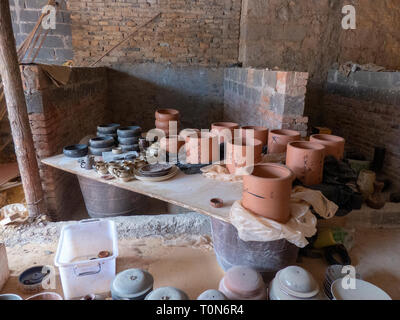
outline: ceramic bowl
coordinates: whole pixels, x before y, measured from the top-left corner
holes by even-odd
[[[110,123],[112,124],[103,124],[98,126],[97,129],[98,133],[109,134],[113,134],[117,132],[117,129],[121,126],[118,124]]]
[[[186,293],[179,289],[172,287],[162,287],[153,291],[146,296],[145,300],[189,300],[189,298]]]
[[[196,299],[199,300],[228,300],[226,296],[220,291],[216,290],[208,290],[199,295],[200,296]]]
[[[97,138],[90,139],[89,144],[91,147],[98,148],[106,148],[114,146],[115,142],[114,138],[112,137],[95,137]]]
[[[72,145],[64,147],[63,150],[64,155],[71,158],[78,158],[86,156],[88,153],[88,146],[83,144],[75,144],[77,145]]]
[[[178,110],[174,109],[160,109],[156,111],[155,116],[156,120],[161,121],[169,121],[178,120],[180,116],[180,114]]]
[[[118,138],[119,143],[123,145],[133,145],[138,144],[139,140],[139,137],[137,136],[133,137],[129,137],[125,138],[121,137]]]
[[[102,148],[89,147],[90,154],[97,156],[102,156],[103,152],[110,152],[112,151],[112,147]]]
[[[336,279],[332,284],[331,289],[332,295],[334,300],[392,300],[388,294],[378,287],[368,282],[359,279],[355,279],[355,289],[350,289],[352,288],[347,289],[343,288],[342,281],[344,279]]]
[[[23,300],[19,295],[13,294],[0,294],[0,301],[3,300]]]
[[[118,137],[120,138],[139,137],[141,136],[142,129],[138,126],[128,126],[126,127],[122,127],[117,130]]]
[[[113,300],[142,300],[152,291],[154,282],[153,276],[148,272],[144,270],[138,269],[129,269],[117,274],[111,285],[111,292]]]
[[[21,289],[25,292],[37,292],[41,290],[42,288],[42,282],[46,280],[48,275],[50,271],[46,268],[46,270],[44,266],[35,266],[25,270],[19,275],[18,280],[18,284]]]

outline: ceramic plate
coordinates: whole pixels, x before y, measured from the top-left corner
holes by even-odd
[[[179,171],[179,169],[175,166],[173,166],[168,175],[166,175],[159,177],[152,177],[144,176],[139,173],[135,176],[138,180],[150,182],[159,182],[164,181],[170,179],[176,175]]]
[[[356,279],[355,289],[344,289],[342,285],[342,279],[337,279],[339,280],[334,281],[331,288],[332,295],[335,300],[392,300],[389,295],[379,288],[372,284],[362,280]]]

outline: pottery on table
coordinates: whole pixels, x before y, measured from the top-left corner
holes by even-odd
[[[269,132],[268,128],[257,126],[244,126],[240,128],[240,135],[244,138],[249,137],[253,137],[258,140],[260,140],[263,144],[263,146],[267,145],[268,141],[268,132]]]
[[[102,156],[103,152],[110,152],[112,151],[112,147],[101,148],[97,148],[89,146],[89,151],[91,155],[100,156]]]
[[[138,269],[128,269],[117,274],[113,281],[111,285],[111,294],[113,300],[143,300],[153,289],[154,280],[152,275],[148,272],[144,270]]]
[[[118,137],[118,140],[120,144],[127,145],[133,145],[138,144],[140,137],[138,136],[134,136],[136,137],[125,137],[127,138],[122,137]]]
[[[27,300],[63,300],[62,296],[54,292],[43,292],[45,293],[40,293],[32,296],[26,299]]]
[[[112,124],[103,124],[98,126],[97,128],[97,132],[101,134],[113,134],[117,132],[117,129],[121,126],[118,124],[110,123]]]
[[[178,121],[180,117],[180,114],[178,110],[174,109],[160,109],[155,112],[155,117],[157,121]]]
[[[159,163],[155,164],[150,164],[142,166],[139,170],[139,173],[144,176],[151,177],[158,177],[162,176],[167,175],[169,174],[173,166],[169,164],[162,164]]]
[[[75,144],[77,145],[72,145],[64,147],[63,150],[64,155],[71,158],[78,158],[86,156],[88,153],[88,146],[83,144]]]
[[[310,186],[322,183],[323,179],[323,173],[325,153],[325,147],[322,145],[317,143],[304,141],[294,141],[296,142],[291,142],[287,145],[286,162],[286,166],[290,168],[301,182],[306,185]]]
[[[156,289],[148,294],[145,299],[146,300],[189,300],[189,298],[187,294],[181,290],[173,287],[163,287]]]
[[[216,122],[218,123],[213,123],[211,126],[211,132],[215,134],[219,137],[219,143],[221,143],[232,140],[234,136],[234,131],[235,129],[239,129],[239,124],[232,122]]]
[[[211,133],[203,132],[197,135],[194,133],[186,137],[186,143],[185,147],[186,153],[186,163],[191,164],[209,164],[214,162],[219,161],[220,149],[218,141],[218,136]]]
[[[108,164],[106,162],[102,161],[96,161],[93,167],[98,174],[104,175],[109,173],[108,170]]]
[[[78,160],[81,168],[84,169],[88,170],[92,170],[95,162],[95,158],[94,156],[86,155],[84,159]]]
[[[91,147],[98,148],[106,148],[111,147],[115,145],[115,141],[113,137],[97,137],[89,140],[89,144]]]
[[[289,168],[283,165],[271,163],[264,163],[260,164],[256,164],[253,169],[250,175],[243,175],[243,188],[242,203],[243,207],[256,214],[279,222],[285,224],[291,219],[290,208],[290,200],[292,188],[292,183],[294,179],[294,174]]]
[[[39,292],[43,287],[43,283],[47,283],[50,270],[42,265],[29,268],[25,270],[19,275],[18,280],[18,286],[22,291],[27,292]]]
[[[140,151],[139,144],[128,145],[120,144],[119,144],[119,146],[122,150],[122,152],[129,152],[136,151]]]
[[[301,136],[299,132],[297,131],[284,129],[281,129],[277,130],[272,130],[269,132],[268,141],[268,154],[274,154],[285,153],[287,148],[287,144],[290,142],[297,141],[301,140]]]
[[[3,300],[24,300],[19,295],[13,294],[0,294],[0,301]]]
[[[392,300],[388,294],[378,287],[370,283],[363,280],[357,279],[354,280],[355,288],[344,288],[342,284],[343,279],[337,279],[332,283],[331,290],[332,295],[334,300]]]
[[[290,266],[279,271],[271,282],[269,289],[269,300],[326,300],[319,288],[318,284],[310,272],[300,267],[296,266]]]
[[[266,287],[264,283],[261,275],[255,270],[251,268],[244,266],[236,266],[231,268],[230,268],[220,282],[219,286],[219,290],[230,300],[266,300],[267,296],[266,291]]]
[[[180,131],[179,135],[187,144],[189,136],[190,137],[199,137],[201,135],[201,131],[198,129],[187,128]]]
[[[178,154],[181,148],[184,146],[185,142],[183,139],[178,136],[168,136],[170,137],[165,137],[161,138],[160,143],[160,149],[173,154]]]
[[[226,143],[226,158],[225,162],[226,166],[231,174],[241,174],[240,169],[245,167],[252,166],[262,161],[262,154],[263,144],[260,140],[256,139],[251,140],[240,138],[235,138],[233,142],[228,140]]]
[[[165,135],[165,136],[169,136],[170,134],[177,135],[178,131],[180,115],[179,111],[174,109],[160,109],[155,112],[155,119],[156,117],[155,125],[157,129],[162,130]]]
[[[315,134],[310,136],[310,142],[315,142],[324,145],[326,149],[325,152],[325,156],[333,156],[338,160],[339,160],[343,159],[344,155],[345,139],[341,137],[333,135],[325,134]]]
[[[209,289],[211,290],[207,290],[198,296],[197,300],[228,300],[226,296],[220,291],[219,290]]]
[[[137,126],[128,126],[124,127],[121,127],[117,130],[118,138],[125,138],[140,137],[141,135],[142,130],[141,127]]]

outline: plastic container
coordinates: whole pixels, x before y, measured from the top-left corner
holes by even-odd
[[[59,269],[65,299],[67,300],[80,298],[88,294],[99,294],[108,293],[116,272],[116,259],[118,255],[118,240],[116,227],[114,222],[96,219],[84,220],[72,225],[66,226],[62,229],[55,259],[55,264]],[[98,254],[102,251],[108,251],[112,254],[105,258],[98,258]]]

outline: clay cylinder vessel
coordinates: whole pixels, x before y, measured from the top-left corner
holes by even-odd
[[[178,110],[174,109],[160,109],[156,111],[155,116],[156,120],[161,121],[171,121],[173,120],[178,121],[180,117],[180,114]]]
[[[168,136],[170,137],[165,137],[161,138],[160,143],[160,148],[165,151],[174,154],[178,154],[182,146],[184,146],[185,142],[185,141],[178,136]]]
[[[155,124],[156,128],[164,131],[164,134],[167,136],[171,135],[169,134],[176,135],[178,132],[180,114],[178,110],[172,109],[160,109],[156,111],[155,116],[156,119]],[[174,126],[176,122],[176,132],[174,132]]]
[[[341,137],[327,134],[314,134],[316,135],[311,135],[310,140],[312,142],[318,143],[324,145],[326,149],[325,152],[325,156],[333,156],[338,160],[339,160],[343,159],[344,153],[345,139]]]
[[[290,168],[302,183],[309,186],[322,183],[323,177],[323,171],[325,152],[324,154],[325,146],[313,142],[299,141],[288,143],[286,158],[286,166]]]
[[[255,166],[253,165],[261,162],[262,158],[262,151],[263,145],[261,141],[256,139],[251,140],[247,139],[236,138],[233,142],[226,142],[226,166],[231,174],[240,174],[240,171],[238,169],[250,166]]]
[[[219,143],[221,143],[232,140],[234,136],[234,131],[235,129],[239,129],[239,124],[231,122],[219,122],[217,123],[213,123],[211,126],[211,132],[215,134],[219,137]]]
[[[254,135],[254,138],[261,141],[263,144],[264,145],[262,146],[267,145],[268,139],[268,129],[263,127],[255,126],[242,126],[240,130],[241,136],[244,138]]]
[[[279,222],[285,224],[290,220],[290,208],[289,204],[294,176],[293,172],[287,167],[283,165],[270,163],[262,163],[254,166],[253,172],[249,175],[243,175],[243,188],[242,203],[243,207],[256,214]]]
[[[188,138],[191,137],[198,137],[200,134],[201,133],[199,129],[187,128],[183,130],[179,133],[179,135],[180,137],[185,140],[186,144],[188,142]]]
[[[189,164],[208,164],[214,162],[219,161],[219,154],[220,150],[217,136],[211,133],[202,132],[201,134],[195,135],[186,136],[186,146],[185,144],[186,152],[186,162]]]
[[[281,130],[272,130],[269,132],[268,143],[268,154],[283,153],[285,153],[287,148],[287,144],[290,142],[297,141],[301,139],[301,135],[298,131],[283,129],[279,129]]]

